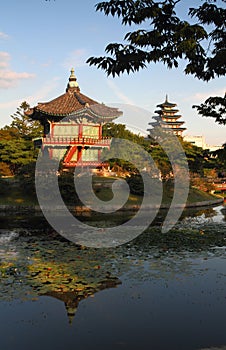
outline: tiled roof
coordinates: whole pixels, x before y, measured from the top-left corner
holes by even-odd
[[[58,116],[66,116],[72,114],[77,111],[84,108],[87,104],[91,105],[99,103],[80,93],[80,92],[78,88],[69,88],[66,93],[60,96],[49,102],[44,103],[40,103],[35,107],[36,111],[37,112],[41,112],[45,114],[53,115]]]
[[[65,93],[58,97],[48,102],[38,103],[39,104],[25,113],[34,119],[41,119],[45,116],[43,115],[55,117],[62,118],[73,115],[76,115],[85,111],[85,110],[91,112],[91,117],[110,120],[115,118],[123,114],[116,108],[112,108],[99,103],[96,101],[81,93],[78,85],[77,80],[74,74],[74,70],[72,68],[71,74],[67,88]]]
[[[122,112],[117,109],[119,108],[109,107],[103,104],[101,104],[97,103],[99,104],[94,104],[90,106],[90,110],[96,115],[104,117],[113,118],[118,117],[122,115]]]

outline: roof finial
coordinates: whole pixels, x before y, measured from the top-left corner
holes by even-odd
[[[168,102],[168,94],[166,94],[166,98],[165,102]]]
[[[74,73],[75,71],[73,67],[71,70],[71,74],[69,78],[69,82],[67,88],[67,89],[72,88],[76,88],[74,87],[78,88],[79,86],[77,82],[77,79]]]

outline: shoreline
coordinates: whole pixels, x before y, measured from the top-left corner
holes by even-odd
[[[208,207],[216,205],[220,205],[224,203],[224,198],[219,198],[219,197],[212,200],[195,202],[193,203],[187,203],[186,205],[178,204],[172,207],[170,204],[162,204],[159,209],[161,210],[163,209],[176,208],[174,209],[180,208],[189,209],[191,208]],[[42,213],[42,210],[39,205],[11,205],[5,204],[7,205],[0,205],[0,212],[18,213],[29,212],[38,212]],[[67,206],[68,210],[72,211],[76,214],[91,212],[92,210],[87,207],[83,206]],[[126,206],[118,210],[112,206],[112,211],[124,212],[135,211],[139,210],[140,205],[129,205],[131,206]],[[143,210],[151,210],[158,209],[158,205],[149,205],[151,206],[142,207]],[[54,210],[57,212],[63,211],[66,208],[64,207],[55,206]],[[51,209],[45,208],[45,210],[53,211]]]

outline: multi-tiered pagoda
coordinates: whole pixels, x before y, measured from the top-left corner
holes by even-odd
[[[63,159],[63,167],[75,167],[76,165],[83,166],[96,167],[100,165],[101,161],[101,153],[102,149],[110,146],[111,139],[102,137],[102,125],[109,122],[123,114],[116,108],[111,108],[92,99],[81,93],[74,71],[72,68],[65,94],[45,103],[40,103],[35,107],[29,110],[28,114],[32,119],[40,121],[43,126],[44,134],[42,139],[35,140],[36,145],[41,146],[44,153],[48,152],[50,158]]]
[[[150,122],[149,124],[153,128],[157,126],[159,127],[160,126],[163,130],[164,131],[169,132],[173,132],[175,135],[182,136],[183,131],[187,129],[186,128],[181,126],[184,124],[184,121],[180,121],[181,115],[177,114],[178,110],[174,108],[178,105],[177,104],[168,102],[168,98],[166,94],[166,101],[156,106],[160,108],[154,112],[158,115],[154,116],[153,115],[154,122]],[[149,132],[153,129],[148,129]]]

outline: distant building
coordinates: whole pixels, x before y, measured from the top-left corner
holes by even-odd
[[[152,129],[153,128],[157,127],[155,126],[160,126],[164,131],[169,132],[173,132],[175,135],[182,136],[182,133],[187,129],[181,125],[185,124],[184,123],[184,121],[179,120],[181,117],[181,115],[177,114],[178,110],[174,108],[178,105],[174,103],[170,103],[168,100],[168,96],[166,94],[166,101],[156,106],[160,108],[154,112],[158,115],[151,117],[156,121],[149,122],[149,124],[153,127],[149,129],[147,129],[150,133]]]
[[[205,140],[204,136],[200,135],[195,136],[187,135],[183,137],[183,139],[184,141],[189,142],[193,144],[198,147],[200,147],[205,150],[206,149],[210,150],[211,152],[219,149],[223,149],[223,147],[222,146],[212,145],[207,144]]]
[[[102,137],[102,128],[103,124],[110,122],[122,114],[117,108],[109,107],[92,99],[81,93],[76,77],[74,73],[74,69],[72,69],[68,84],[65,93],[46,103],[38,103],[38,105],[30,109],[27,113],[33,120],[39,120],[43,127],[43,138],[35,140],[35,144],[43,149],[43,153],[48,154],[50,158],[59,159],[63,160],[63,165],[68,168],[78,166],[96,167],[101,165],[101,153],[102,149],[110,146],[111,139]]]
[[[195,136],[187,135],[183,137],[183,140],[203,149],[206,149],[206,145],[205,138],[201,135]]]

